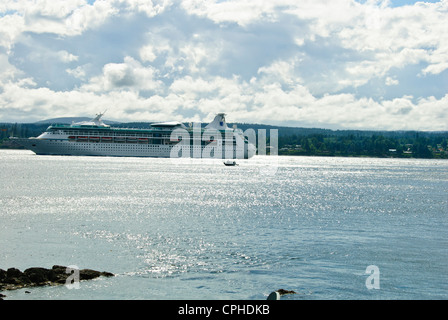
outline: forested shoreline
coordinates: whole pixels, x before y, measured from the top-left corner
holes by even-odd
[[[340,135],[328,135],[314,134],[306,136],[295,135],[279,137],[279,155],[302,155],[325,156],[349,156],[380,157],[421,158],[437,158],[448,159],[447,144],[448,138],[448,133],[430,134],[415,133],[414,135],[410,136],[397,133],[396,136],[385,136],[380,133],[364,136],[354,134]]]
[[[448,159],[448,132],[406,131],[374,131],[352,130],[335,130],[312,128],[279,127],[256,124],[235,124],[244,131],[251,127],[256,133],[260,129],[266,129],[267,143],[269,147],[270,130],[274,129],[278,130],[278,155],[315,156],[337,156],[360,157],[386,157],[409,158],[435,158]],[[0,123],[0,148],[21,148],[9,140],[9,136],[22,137],[36,137],[47,129],[50,123]],[[126,123],[114,125],[121,127],[148,128],[150,123],[144,122],[137,123]]]

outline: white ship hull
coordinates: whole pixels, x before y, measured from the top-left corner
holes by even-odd
[[[91,142],[77,142],[65,140],[56,140],[32,138],[26,139],[18,138],[14,138],[15,141],[27,149],[32,151],[38,155],[62,155],[85,156],[104,156],[127,157],[151,157],[166,158],[173,157],[172,149],[173,145],[129,143]],[[237,159],[248,159],[254,155],[255,150],[250,150],[250,147],[234,148],[227,151],[224,145],[219,152],[210,152],[203,147],[199,146],[183,146],[184,149],[174,155],[175,157],[202,158]]]

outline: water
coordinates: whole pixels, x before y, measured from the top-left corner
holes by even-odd
[[[69,290],[66,286],[35,288],[3,292],[10,299],[264,299],[270,292],[280,288],[295,290],[298,294],[283,297],[292,300],[329,299],[448,299],[448,161],[440,160],[293,157],[279,157],[275,163],[268,156],[239,161],[238,167],[227,167],[217,160],[86,157],[37,156],[28,151],[0,150],[0,268],[16,267],[22,270],[34,266],[50,268],[56,264],[113,272],[117,276],[80,282],[80,289]],[[366,267],[376,265],[379,271],[379,289],[366,289]]]

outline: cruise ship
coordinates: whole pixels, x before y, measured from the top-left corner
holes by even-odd
[[[45,132],[35,138],[20,138],[10,137],[17,142],[38,155],[107,156],[178,158],[176,157],[193,158],[246,159],[251,158],[256,152],[255,143],[239,129],[235,127],[231,128],[227,126],[224,113],[217,114],[213,121],[203,128],[200,124],[186,126],[180,122],[171,122],[153,123],[146,129],[112,127],[104,123],[101,118],[105,113],[99,113],[92,120],[74,123],[70,125],[66,124],[50,125]]]

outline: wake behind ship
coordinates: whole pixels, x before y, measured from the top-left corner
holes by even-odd
[[[227,127],[224,113],[217,114],[214,120],[204,128],[200,128],[197,134],[191,127],[187,127],[180,122],[172,122],[154,123],[147,129],[120,128],[107,125],[100,118],[104,115],[100,113],[93,120],[64,125],[52,125],[44,132],[36,138],[10,138],[38,155],[64,155],[87,156],[155,157],[165,158],[176,156],[175,157],[250,159],[255,153],[257,148],[244,135],[241,130]],[[179,137],[178,133],[183,133]]]

